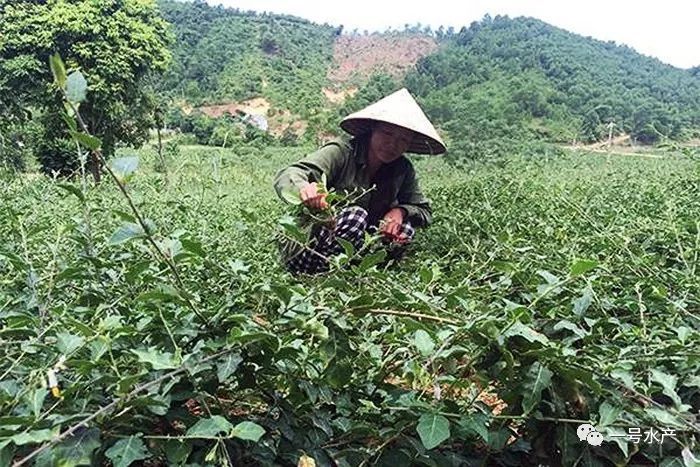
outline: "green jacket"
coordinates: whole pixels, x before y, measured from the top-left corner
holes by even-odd
[[[402,207],[406,213],[405,220],[415,227],[425,227],[432,222],[432,213],[429,200],[421,193],[415,171],[410,161],[404,155],[390,164],[383,165],[377,172],[373,181],[369,180],[364,169],[367,163],[367,142],[365,138],[355,138],[348,140],[333,140],[303,159],[279,171],[274,182],[275,191],[282,198],[281,191],[293,187],[299,190],[305,182],[320,182],[322,174],[326,176],[328,188],[342,194],[349,194],[355,189],[369,189],[375,183],[377,188],[352,203],[368,210],[368,225],[376,226],[389,209],[396,207]]]

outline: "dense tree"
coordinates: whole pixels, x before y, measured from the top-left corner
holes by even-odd
[[[408,87],[420,96],[430,115],[449,131],[453,140],[489,141],[495,147],[506,140],[531,139],[594,141],[608,135],[607,124],[615,122],[615,132],[628,132],[637,142],[652,143],[662,138],[680,138],[688,130],[700,127],[700,80],[693,76],[694,70],[682,70],[664,64],[656,59],[640,55],[630,48],[579,36],[531,18],[487,17],[464,28],[452,39],[447,38],[439,51],[422,59],[405,80]]]
[[[326,73],[331,64],[333,39],[342,32],[342,27],[319,25],[291,16],[259,14],[209,6],[205,2],[186,3],[169,0],[162,0],[160,5],[164,18],[172,24],[177,39],[173,51],[173,63],[159,89],[174,98],[183,98],[196,105],[235,101],[261,96],[265,97],[278,107],[292,109],[306,118],[325,104],[321,90],[327,84]]]
[[[178,40],[174,49],[175,61],[161,88],[194,104],[238,101],[257,96],[267,97],[275,107],[291,109],[307,121],[309,132],[327,133],[337,126],[339,116],[359,108],[406,84],[453,141],[470,140],[452,147],[498,147],[507,152],[507,143],[531,139],[560,142],[595,141],[607,136],[610,121],[617,132],[628,132],[639,142],[653,143],[661,138],[680,138],[688,129],[700,127],[700,81],[695,70],[680,70],[639,54],[628,47],[582,37],[531,18],[486,17],[456,32],[454,28],[438,28],[435,33],[443,45],[437,52],[424,57],[404,79],[378,74],[355,78],[360,91],[336,109],[329,109],[320,91],[325,86],[333,42],[340,28],[315,24],[288,16],[255,14],[207,6],[204,2],[186,3],[162,0],[164,15],[174,25]],[[422,25],[405,24],[403,29],[386,35],[422,34]]]
[[[65,136],[65,125],[55,111],[62,106],[60,95],[53,86],[48,64],[50,55],[57,53],[63,58],[69,68],[81,70],[89,84],[87,100],[81,105],[80,111],[91,133],[99,136],[103,143],[103,154],[110,156],[117,143],[138,144],[146,139],[152,116],[153,99],[143,82],[150,74],[165,71],[170,55],[168,48],[170,35],[167,24],[160,16],[155,3],[149,0],[70,1],[66,0],[31,1],[1,0],[0,5],[0,97],[5,112],[16,114],[25,108],[50,109],[44,116],[44,143],[39,149],[39,156],[45,169],[67,172],[74,168],[72,158],[75,149],[61,139]]]

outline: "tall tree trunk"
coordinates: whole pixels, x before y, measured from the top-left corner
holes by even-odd
[[[162,145],[162,141],[160,125],[157,125],[158,148],[158,153],[162,169],[166,179],[167,181],[167,169],[166,162],[164,158]]]
[[[94,180],[95,184],[99,184],[101,180],[101,168],[99,160],[94,151],[90,151],[90,171]]]

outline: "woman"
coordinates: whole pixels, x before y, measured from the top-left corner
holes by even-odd
[[[339,212],[332,227],[317,227],[313,230],[309,244],[303,245],[289,241],[281,245],[283,259],[288,269],[295,273],[312,273],[328,271],[328,258],[343,251],[340,238],[352,243],[357,251],[362,245],[365,231],[378,229],[388,244],[405,245],[413,239],[414,228],[427,226],[432,220],[429,201],[421,192],[413,166],[403,153],[440,154],[445,152],[446,148],[436,131],[409,92],[404,88],[343,119],[339,126],[354,137],[348,141],[339,140],[328,143],[317,151],[278,172],[274,184],[276,192],[283,199],[283,192],[290,189],[298,190],[302,202],[310,208],[321,210],[327,207],[326,195],[317,184],[325,177],[328,187],[343,195],[359,190],[371,190]]]

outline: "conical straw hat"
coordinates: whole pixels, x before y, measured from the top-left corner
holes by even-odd
[[[418,104],[405,87],[363,109],[344,118],[340,124],[341,128],[353,135],[362,134],[370,130],[374,122],[380,121],[390,123],[411,130],[416,134],[407,152],[423,154],[440,154],[446,152],[446,146]]]

